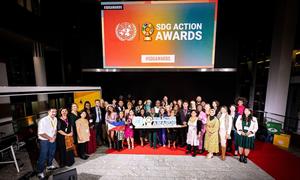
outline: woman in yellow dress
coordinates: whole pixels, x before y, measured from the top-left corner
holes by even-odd
[[[209,158],[209,159],[213,157],[213,153],[218,153],[219,151],[219,133],[218,135],[219,129],[219,120],[216,118],[214,109],[211,109],[207,121],[206,128],[205,141],[205,145],[204,143],[205,148],[208,152],[207,158]]]

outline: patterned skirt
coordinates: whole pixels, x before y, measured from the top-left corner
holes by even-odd
[[[254,137],[250,137],[239,135],[237,135],[237,137],[236,142],[238,146],[243,148],[250,149],[254,149],[254,143],[255,137],[253,136]]]

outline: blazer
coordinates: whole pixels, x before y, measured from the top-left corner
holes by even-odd
[[[91,113],[94,118],[93,119],[94,124],[96,121],[97,116],[96,107],[92,107],[91,109]],[[101,119],[99,123],[104,123],[105,121],[105,113],[107,112],[104,112],[104,119],[103,116],[103,112],[100,106],[101,118]]]

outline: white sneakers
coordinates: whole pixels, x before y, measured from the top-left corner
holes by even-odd
[[[37,175],[39,179],[44,179],[45,177],[44,173],[38,173],[38,175]]]
[[[213,158],[213,154],[212,153],[208,153],[206,157],[208,159],[209,159]]]
[[[55,170],[57,168],[53,165],[49,166],[48,165],[46,169],[49,170]]]

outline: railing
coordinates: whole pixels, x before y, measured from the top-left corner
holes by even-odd
[[[273,122],[280,123],[282,126],[282,131],[288,133],[293,133],[300,134],[300,119],[296,117],[290,117],[274,113],[258,110],[254,112],[254,115],[258,118],[259,122],[261,125],[266,123],[267,122]]]

